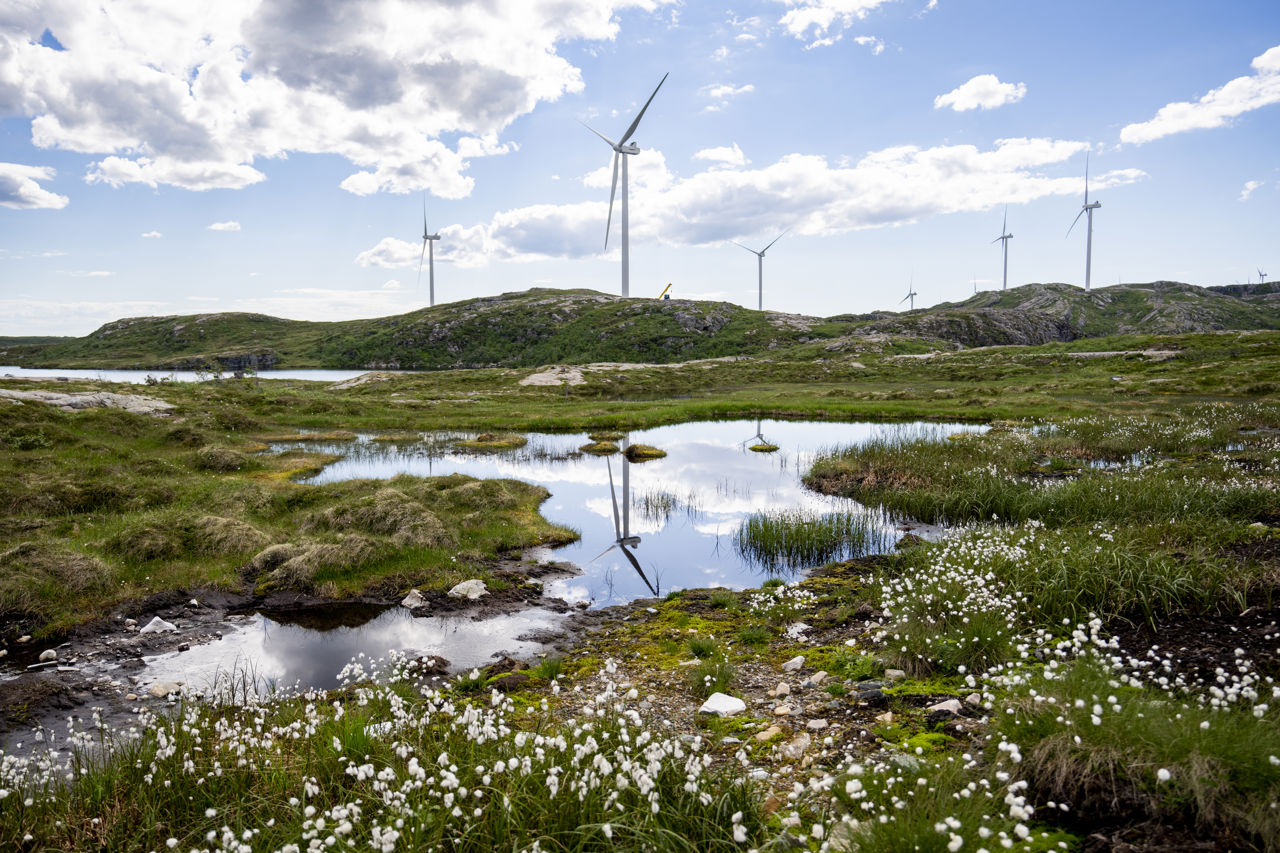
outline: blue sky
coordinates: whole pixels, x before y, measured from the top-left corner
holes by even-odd
[[[611,151],[578,121],[616,138],[665,73],[670,74],[634,136],[642,151],[631,160],[631,295],[655,295],[670,281],[675,295],[756,305],[756,259],[730,241],[760,247],[790,228],[765,259],[765,309],[822,315],[896,308],[913,281],[919,307],[1000,287],[1000,224],[1008,205],[1010,287],[1037,280],[1084,284],[1084,230],[1065,235],[1082,202],[1086,150],[1095,198],[1093,285],[1165,279],[1208,285],[1257,280],[1259,267],[1280,278],[1280,9],[1275,0],[1057,3],[980,0],[770,0],[724,5],[654,0],[489,0],[483,3],[257,0],[180,4],[165,1],[17,2],[0,10],[0,334],[84,334],[117,317],[247,310],[312,321],[382,316],[425,306],[427,282],[417,285],[423,191],[437,244],[437,303],[541,286],[619,292],[618,231],[603,250]]]

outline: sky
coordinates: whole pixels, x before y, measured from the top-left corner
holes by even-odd
[[[612,151],[582,123],[616,140],[665,77],[632,138],[641,151],[630,158],[630,295],[654,298],[670,282],[673,296],[757,305],[757,259],[732,241],[757,250],[786,232],[764,257],[765,309],[820,316],[898,309],[911,288],[918,308],[1002,287],[1000,228],[1007,214],[1009,287],[1037,281],[1084,285],[1086,219],[1068,233],[1084,202],[1086,156],[1093,221],[1092,286],[1171,279],[1206,286],[1280,278],[1280,4],[1273,0],[1075,0],[761,0],[727,5],[676,0],[232,0],[10,1],[0,5],[0,335],[83,335],[118,317],[245,311],[303,320],[338,320],[398,314],[428,305],[427,273],[420,273],[424,209],[436,242],[436,304],[538,287],[620,291],[619,202],[606,246]]]

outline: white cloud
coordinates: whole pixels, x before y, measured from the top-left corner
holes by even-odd
[[[974,77],[950,92],[936,97],[934,101],[934,109],[949,108],[957,112],[961,112],[980,108],[985,110],[1020,101],[1026,95],[1026,87],[1024,83],[1002,83],[994,74],[983,74]]]
[[[700,91],[713,102],[705,107],[703,111],[715,112],[727,107],[730,99],[753,92],[755,88],[753,84],[745,84],[741,86],[735,86],[731,84],[722,84],[718,83],[702,87]]]
[[[124,317],[163,314],[169,306],[165,302],[108,300],[100,301],[74,301],[47,299],[12,298],[0,300],[0,334],[17,335],[84,335],[111,321]]]
[[[68,275],[79,278],[99,278],[112,276],[114,273],[110,271],[96,270],[91,271],[81,270],[75,270],[73,271],[61,271]]]
[[[1150,121],[1126,125],[1120,132],[1121,142],[1140,144],[1185,131],[1220,127],[1227,124],[1235,117],[1271,104],[1280,103],[1280,44],[1268,50],[1251,61],[1254,74],[1235,78],[1219,88],[1210,91],[1195,102],[1175,102],[1164,105]]]
[[[44,189],[36,182],[51,180],[55,175],[55,170],[49,167],[28,166],[23,164],[0,162],[0,206],[16,209],[60,209],[66,206],[69,200],[66,196],[60,195]]]
[[[355,262],[363,267],[376,266],[390,269],[407,266],[411,263],[417,264],[421,253],[421,243],[412,243],[392,237],[385,237],[372,248],[361,253],[355,258]]]
[[[871,47],[873,55],[881,55],[885,49],[885,44],[883,40],[877,37],[871,36],[859,36],[852,39],[857,45]]]
[[[273,316],[316,321],[380,317],[401,313],[426,305],[426,295],[379,288],[364,290],[352,290],[317,288],[293,288],[274,291],[269,295],[234,300],[227,310],[263,313]],[[441,284],[437,282],[437,293],[441,291]]]
[[[730,52],[727,46],[722,45],[712,52],[712,58],[716,61],[723,61],[728,58]]]
[[[712,168],[683,179],[669,171],[661,151],[646,150],[632,160],[631,239],[635,242],[654,241],[676,246],[703,245],[767,234],[789,226],[800,235],[825,235],[912,223],[931,216],[989,209],[1005,203],[1024,203],[1047,196],[1075,196],[1079,191],[1078,176],[1050,177],[1042,171],[1089,149],[1088,142],[1019,138],[998,140],[988,151],[966,144],[923,149],[905,145],[869,153],[855,164],[831,163],[817,155],[790,154],[763,168]],[[583,183],[599,193],[599,200],[565,205],[538,205],[501,212],[485,224],[444,228],[436,254],[462,266],[481,266],[494,261],[602,257],[610,171],[607,165],[584,176]],[[405,266],[418,261],[416,245],[387,237],[362,257],[380,266]],[[1095,190],[1128,184],[1146,176],[1137,169],[1118,169],[1091,178]],[[609,249],[616,246],[616,229]]]
[[[837,35],[823,38],[816,39],[805,45],[804,49],[807,51],[822,47],[832,46],[843,39],[843,33]]]
[[[467,160],[513,150],[499,136],[516,119],[583,86],[581,71],[558,52],[565,43],[603,44],[616,38],[623,10],[655,11],[672,0],[494,0],[484,3],[408,3],[398,0],[315,2],[308,0],[224,0],[195,16],[163,0],[88,5],[70,0],[20,4],[0,18],[0,111],[30,120],[33,144],[100,157],[87,169],[86,180],[117,186],[132,183],[193,189],[240,188],[266,179],[260,161],[301,153],[337,154],[355,167],[341,185],[353,193],[431,191],[438,196],[459,197],[471,191]],[[46,27],[66,49],[56,50],[40,44]]]
[[[163,236],[161,232],[153,230],[153,231],[146,232],[141,234],[141,237],[154,239],[157,238],[162,238]]]
[[[789,33],[799,39],[808,40],[812,31],[817,39],[823,39],[833,32],[847,28],[856,20],[864,19],[873,11],[892,0],[779,0],[790,8],[778,22]]]
[[[1246,201],[1253,193],[1257,189],[1264,185],[1264,181],[1250,180],[1245,183],[1238,198],[1239,201]]]
[[[693,159],[706,160],[727,167],[739,167],[744,166],[748,163],[743,152],[735,141],[731,146],[714,147],[700,150],[692,155]]]
[[[239,221],[231,221],[215,222],[206,227],[208,230],[233,232],[242,230]]]
[[[188,301],[205,303],[212,303],[220,301],[220,297],[212,296],[193,296],[195,295],[186,297]]]

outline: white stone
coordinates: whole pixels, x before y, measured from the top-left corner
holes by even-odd
[[[427,600],[418,589],[413,589],[401,602],[401,606],[410,609],[421,607],[427,605]]]
[[[758,733],[754,736],[757,741],[763,742],[778,734],[782,731],[780,727],[776,725],[771,725],[766,729]]]
[[[927,707],[926,711],[933,712],[946,712],[954,715],[958,715],[962,712],[963,708],[960,701],[956,699],[949,699]]]
[[[812,719],[805,725],[809,730],[816,731],[824,729],[829,725],[827,720],[823,719]]]
[[[177,632],[177,627],[172,623],[168,622],[157,616],[152,619],[147,625],[139,630],[139,633],[144,633]]]
[[[981,695],[975,692],[965,697],[965,703],[972,706],[980,705],[982,701]]]
[[[776,707],[772,713],[776,716],[787,716],[793,713],[792,705],[784,704]]]
[[[42,652],[39,656],[38,660],[41,662],[45,662],[56,661],[58,656],[56,650],[52,649],[49,649]]]
[[[798,760],[802,757],[811,744],[811,736],[806,732],[802,732],[790,741],[778,748],[778,752],[784,759],[793,761]]]
[[[170,695],[181,691],[181,682],[163,681],[165,682],[157,682],[151,685],[148,691],[151,696],[158,698],[165,698]]]
[[[790,672],[798,671],[805,664],[805,658],[803,655],[799,655],[784,663],[781,667],[783,671]]]
[[[448,591],[448,596],[455,598],[465,598],[469,600],[475,600],[488,593],[488,591],[483,581],[478,579],[469,579],[458,584]]]
[[[894,719],[894,715],[892,711],[887,711],[875,717],[876,721],[884,723],[892,723]]]
[[[746,704],[742,699],[718,692],[710,695],[699,709],[697,713],[708,714],[714,714],[721,717],[731,716],[745,712]]]
[[[815,686],[821,685],[828,675],[827,671],[819,671],[811,676],[809,679]]]
[[[906,678],[906,674],[904,670],[898,669],[885,669],[884,678],[891,681],[898,680],[902,680]]]
[[[785,682],[780,682],[775,688],[769,691],[769,695],[776,697],[788,696],[791,693],[789,685]]]

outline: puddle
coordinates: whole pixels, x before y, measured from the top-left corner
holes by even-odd
[[[353,659],[383,657],[393,650],[419,655],[437,655],[451,662],[450,671],[459,672],[490,663],[498,652],[526,659],[543,648],[540,643],[516,639],[532,632],[554,628],[563,616],[540,608],[478,621],[463,617],[412,617],[406,609],[344,605],[278,614],[257,613],[243,619],[228,622],[223,639],[188,649],[144,658],[147,667],[140,673],[142,690],[154,682],[177,681],[196,689],[209,689],[219,679],[248,676],[260,685],[328,689],[338,686],[337,674]]]

